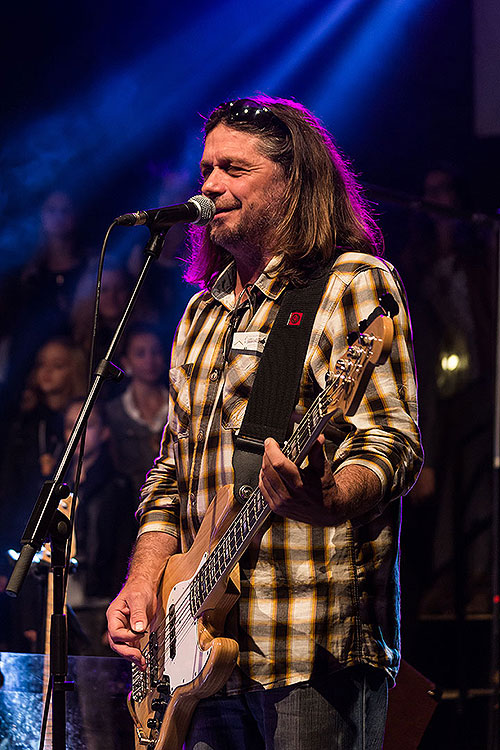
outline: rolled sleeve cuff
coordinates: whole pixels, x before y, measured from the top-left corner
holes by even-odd
[[[381,486],[381,499],[385,496],[388,488],[392,486],[394,473],[393,468],[389,460],[381,456],[368,458],[358,458],[346,459],[334,469],[334,475],[338,473],[340,470],[349,465],[353,465],[362,466],[372,471],[379,479]]]
[[[164,509],[154,508],[141,513],[139,518],[140,524],[137,536],[141,536],[143,533],[151,531],[168,533],[176,538],[180,537],[176,514],[170,510]]]

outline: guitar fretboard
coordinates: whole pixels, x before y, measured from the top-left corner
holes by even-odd
[[[248,547],[252,539],[272,512],[259,489],[255,489],[246,501],[241,510],[193,579],[190,588],[190,607],[193,618],[218,582],[231,571]],[[310,449],[311,444],[322,430],[324,423],[330,419],[331,411],[332,394],[339,389],[339,381],[344,380],[344,375],[336,373],[335,380],[319,394],[283,448],[284,455],[299,466]]]

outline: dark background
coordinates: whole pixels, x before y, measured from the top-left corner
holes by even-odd
[[[89,243],[97,243],[114,214],[156,204],[160,177],[165,169],[188,165],[196,188],[200,117],[221,100],[258,91],[299,99],[324,120],[364,181],[418,195],[426,169],[444,161],[455,165],[468,182],[471,208],[492,212],[500,203],[497,173],[500,137],[478,138],[474,136],[472,6],[470,0],[328,2],[238,3],[173,5],[147,0],[141,3],[91,2],[70,4],[57,0],[47,3],[9,4],[2,12],[2,182],[0,201],[4,216],[0,237],[4,264],[15,264],[30,254],[39,204],[50,189],[61,186],[74,193]]]
[[[421,196],[424,174],[436,165],[450,165],[464,183],[465,210],[493,216],[499,205],[500,128],[486,137],[475,135],[477,88],[474,72],[480,34],[473,24],[478,4],[487,23],[487,0],[417,0],[265,0],[177,3],[94,0],[72,3],[56,1],[10,3],[2,8],[0,54],[2,116],[0,126],[0,275],[18,271],[29,261],[38,246],[40,206],[47,194],[56,189],[70,192],[77,207],[84,246],[97,249],[114,215],[162,204],[161,179],[172,170],[183,175],[178,194],[165,202],[178,202],[197,192],[202,117],[221,101],[260,91],[301,101],[319,116],[351,159],[362,182],[401,194]],[[453,616],[420,622],[421,653],[414,665],[445,689],[445,699],[437,711],[423,747],[484,747],[487,705],[489,621],[487,616],[457,624]],[[386,236],[386,256],[397,264],[406,238],[400,208],[382,200],[376,208]],[[142,230],[119,229],[111,243],[127,252],[142,236]],[[464,685],[477,691],[466,701]],[[488,464],[488,449],[481,454]],[[377,201],[377,190],[368,195]]]

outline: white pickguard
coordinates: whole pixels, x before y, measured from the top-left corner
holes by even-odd
[[[189,596],[188,589],[193,579],[209,555],[205,553],[196,572],[191,579],[177,583],[172,589],[169,595],[165,611],[168,616],[172,604],[175,608],[176,630],[176,652],[173,660],[170,656],[168,645],[165,649],[165,657],[163,667],[163,673],[169,676],[171,693],[178,687],[189,683],[197,677],[204,667],[211,653],[211,647],[205,650],[200,647],[198,641],[198,620],[192,617],[189,608]],[[169,620],[167,615],[165,629],[165,643],[169,645]]]

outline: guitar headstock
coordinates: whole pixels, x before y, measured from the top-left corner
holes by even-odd
[[[355,338],[349,337],[350,345],[342,357],[336,362],[333,372],[328,374],[326,384],[284,446],[285,455],[298,465],[302,463],[311,446],[334,414],[338,415],[351,416],[356,412],[374,368],[386,361],[391,349],[394,331],[392,319],[385,314],[386,306],[376,308],[367,319],[360,324],[360,332]]]
[[[351,416],[356,412],[367,385],[372,372],[375,367],[385,362],[391,350],[394,329],[392,319],[386,315],[379,307],[380,313],[368,319],[368,323],[364,329],[350,345],[343,356],[337,361],[332,376],[332,381],[325,390],[325,396],[331,389],[331,401],[327,408],[329,412],[340,411],[347,416]]]

